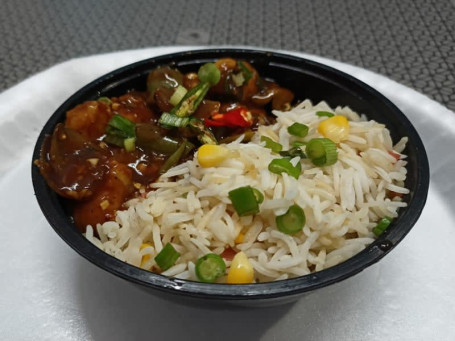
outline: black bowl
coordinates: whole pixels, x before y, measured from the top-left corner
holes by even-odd
[[[401,136],[409,136],[409,141],[405,152],[408,156],[408,172],[405,186],[411,191],[404,199],[409,205],[406,209],[402,209],[387,231],[363,251],[346,261],[331,268],[312,274],[288,280],[265,283],[242,285],[208,284],[169,278],[143,270],[125,263],[103,252],[93,245],[77,230],[65,208],[64,201],[49,188],[36,167],[32,165],[32,177],[36,197],[43,212],[50,224],[63,240],[81,255],[99,267],[117,276],[151,289],[155,292],[160,291],[187,297],[215,300],[269,303],[287,301],[307,292],[333,284],[356,274],[378,261],[393,249],[406,235],[417,221],[425,204],[429,183],[429,164],[423,144],[415,129],[403,113],[385,97],[367,85],[349,75],[324,65],[308,60],[292,56],[271,52],[240,49],[212,49],[183,52],[156,57],[123,67],[101,77],[82,88],[61,105],[45,125],[36,143],[33,159],[39,158],[40,148],[45,134],[51,134],[56,124],[64,120],[66,112],[78,104],[88,100],[93,100],[101,96],[119,96],[132,89],[145,90],[147,73],[158,65],[168,64],[176,67],[185,72],[194,71],[204,63],[228,56],[251,62],[261,75],[274,80],[293,91],[298,99],[309,99],[316,103],[324,99],[332,107],[339,105],[348,106],[355,111],[366,114],[368,118],[384,123],[390,129],[393,140],[397,141]]]

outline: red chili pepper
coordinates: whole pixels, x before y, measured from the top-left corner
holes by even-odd
[[[221,257],[229,261],[231,261],[233,259],[237,252],[229,246],[221,253]]]
[[[207,127],[229,127],[233,128],[242,127],[248,127],[252,125],[253,121],[251,113],[245,108],[241,107],[229,111],[225,113],[217,113],[213,114],[210,118],[205,119],[204,122]]]

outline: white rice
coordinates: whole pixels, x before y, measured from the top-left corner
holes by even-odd
[[[362,250],[374,240],[373,228],[382,216],[396,217],[399,209],[407,205],[398,197],[389,199],[387,191],[406,194],[410,191],[402,186],[406,177],[406,155],[397,160],[387,152],[403,153],[407,140],[405,136],[393,147],[389,132],[383,124],[371,121],[347,108],[331,109],[324,101],[314,106],[307,100],[288,112],[274,111],[277,119],[274,125],[260,127],[250,143],[242,144],[240,139],[224,146],[236,156],[225,161],[218,167],[201,168],[196,157],[171,169],[151,185],[146,197],[130,200],[125,211],[117,211],[116,220],[96,226],[99,237],[95,236],[92,226],[88,226],[85,236],[100,249],[130,264],[148,269],[157,268],[154,258],[168,241],[182,254],[176,264],[162,274],[195,281],[194,264],[198,258],[210,252],[221,254],[228,246],[245,253],[254,267],[256,282],[280,280],[303,275],[339,264]],[[317,131],[318,124],[326,118],[315,115],[319,109],[348,117],[350,124],[350,136],[338,145],[338,163],[327,167],[316,167],[308,160],[292,159],[293,163],[301,162],[302,172],[298,180],[286,174],[278,175],[268,171],[269,163],[278,156],[260,142],[260,136],[268,136],[281,144],[284,150],[290,149],[295,138],[287,132],[287,127],[296,122],[309,125],[309,133],[305,140],[321,136]],[[246,185],[259,189],[265,197],[258,215],[239,218],[234,211],[227,193],[231,190]],[[292,236],[284,234],[276,228],[275,217],[285,212],[294,203],[303,208],[306,216],[306,224],[302,231]],[[245,236],[240,244],[235,241],[240,232]]]

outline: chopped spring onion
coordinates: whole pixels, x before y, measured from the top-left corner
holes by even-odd
[[[272,160],[268,167],[269,171],[276,174],[280,174],[284,172],[297,179],[300,176],[301,172],[301,164],[299,161],[294,167],[289,158],[283,158],[281,159],[276,159]]]
[[[97,100],[97,101],[102,102],[108,105],[111,105],[112,103],[112,101],[107,97],[99,97]]]
[[[304,146],[308,143],[307,142],[301,141],[295,141],[292,143],[293,147],[299,147]]]
[[[239,216],[244,216],[256,214],[259,212],[259,204],[256,196],[252,187],[250,186],[246,186],[244,187],[240,187],[229,192],[228,194],[231,201],[235,210]]]
[[[190,121],[190,117],[178,117],[177,115],[164,112],[160,117],[158,122],[162,125],[164,126],[171,127],[183,127],[187,126]]]
[[[131,152],[135,150],[135,144],[136,138],[132,137],[130,138],[128,138],[124,139],[123,144],[124,142],[124,148],[129,152]]]
[[[333,117],[334,115],[333,113],[325,111],[317,111],[316,114],[318,117]]]
[[[201,282],[211,283],[215,282],[217,278],[225,274],[226,270],[226,265],[223,259],[219,255],[212,253],[203,256],[198,259],[195,265],[195,271],[196,275]]]
[[[373,230],[373,233],[377,236],[381,235],[388,227],[390,224],[392,220],[392,219],[388,217],[384,217],[378,222],[376,226]]]
[[[128,148],[134,146],[134,140],[136,136],[135,131],[135,123],[120,115],[115,114],[109,122],[106,128],[106,135],[104,140],[108,143],[121,147],[126,147],[125,142],[126,139],[133,139],[128,142]]]
[[[257,203],[260,204],[264,201],[264,196],[258,189],[254,188],[252,188],[253,190],[253,192],[255,196]]]
[[[335,164],[337,160],[338,155],[337,150],[335,143],[331,140],[327,138],[312,138],[307,144],[306,149],[306,153],[308,157],[314,165],[321,167],[328,166]]]
[[[186,94],[187,93],[187,89],[181,85],[178,85],[178,86],[171,97],[169,101],[169,103],[173,105],[174,106],[178,105],[182,99]]]
[[[219,81],[221,77],[221,74],[219,70],[214,63],[206,63],[199,68],[198,73],[198,77],[201,82],[209,83],[211,87],[212,86],[216,85]]]
[[[304,152],[302,151],[300,147],[294,147],[286,151],[282,151],[279,153],[281,156],[294,158],[295,157],[306,158],[306,156]]]
[[[278,230],[286,234],[292,235],[297,233],[301,231],[305,225],[306,219],[303,209],[297,205],[292,205],[285,214],[276,217],[276,222]]]
[[[168,269],[175,264],[175,263],[180,256],[180,253],[176,251],[174,247],[169,243],[167,243],[154,259],[159,267],[164,271]]]
[[[186,93],[179,103],[170,111],[170,114],[173,114],[179,117],[185,117],[189,116],[195,112],[200,103],[201,103],[210,87],[210,83],[206,82],[201,82],[195,87]]]
[[[279,153],[282,149],[283,148],[282,145],[274,141],[270,138],[266,136],[261,136],[260,140],[262,141],[260,142],[265,142],[265,147],[272,150],[275,153]]]
[[[195,147],[195,146],[186,140],[184,140],[173,154],[169,156],[169,158],[164,162],[159,171],[161,175],[178,163],[181,158]]]
[[[289,133],[290,134],[294,136],[300,137],[304,137],[308,134],[309,128],[307,125],[296,122],[297,123],[294,123],[290,126],[287,129]]]
[[[253,76],[252,71],[248,69],[246,65],[241,61],[240,62],[239,60],[238,65],[242,72],[244,77],[244,82],[243,84],[247,83],[251,78]]]

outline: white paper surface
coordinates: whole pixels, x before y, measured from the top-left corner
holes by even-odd
[[[267,340],[455,340],[455,215],[453,209],[455,198],[453,179],[455,172],[455,114],[427,97],[377,74],[355,67],[322,58],[296,53],[292,53],[327,64],[351,74],[374,87],[394,102],[410,119],[422,137],[430,160],[431,182],[427,204],[419,221],[400,245],[376,265],[341,283],[312,293],[291,304],[271,308],[213,309],[185,306],[169,302],[147,292],[96,267],[78,255],[57,236],[43,216],[34,197],[30,174],[32,150],[40,129],[59,105],[83,85],[112,70],[139,60],[188,48],[170,47],[127,51],[71,60],[36,75],[0,94],[0,340],[162,340],[166,339]]]

